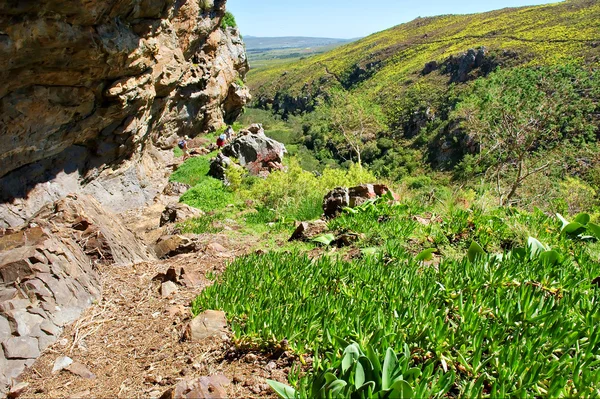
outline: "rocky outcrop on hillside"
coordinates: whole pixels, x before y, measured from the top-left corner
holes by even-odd
[[[169,149],[175,145],[178,136],[195,135],[218,127],[236,118],[249,98],[249,92],[242,82],[248,69],[244,46],[236,28],[222,28],[221,24],[225,11],[225,0],[162,0],[70,1],[50,0],[43,2],[4,1],[0,8],[0,227],[15,226],[24,222],[45,204],[65,197],[68,193],[84,191],[97,197],[101,203],[118,212],[140,206],[154,197],[166,179],[161,169],[166,159],[157,149]]]
[[[101,285],[97,270],[100,265],[111,265],[124,266],[157,259],[120,222],[117,218],[103,210],[98,202],[87,196],[70,196],[65,199],[45,207],[27,224],[15,229],[0,231],[0,392],[46,349],[59,338],[64,326],[78,319],[83,311],[101,295]]]

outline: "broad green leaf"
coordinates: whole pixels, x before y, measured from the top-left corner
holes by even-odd
[[[392,192],[388,190],[384,195],[379,198],[383,198],[381,199],[389,201],[393,201],[395,200],[394,196]]]
[[[379,357],[375,351],[372,345],[367,346],[367,356],[373,366],[373,371],[376,376],[380,376],[382,372],[382,366]]]
[[[528,242],[528,246],[530,254],[532,259],[537,257],[542,253],[550,249],[545,246],[545,245],[535,238],[531,237],[529,237]]]
[[[585,213],[579,213],[574,219],[575,222],[580,223],[580,224],[585,226],[586,225],[590,222],[591,218],[589,214]]]
[[[281,398],[286,399],[294,399],[296,396],[296,390],[293,388],[277,381],[269,380],[267,378],[267,382],[269,385]]]
[[[392,385],[390,389],[391,391],[389,397],[392,398],[406,399],[410,399],[414,398],[414,392],[412,388],[406,381],[402,380],[396,380]]]
[[[332,396],[334,396],[341,391],[347,386],[347,382],[343,380],[337,379],[337,380],[333,382],[327,387],[330,392]]]
[[[368,398],[372,396],[371,394],[370,396],[369,389],[371,393],[375,390],[376,385],[374,381],[370,381],[361,386],[353,393],[352,397],[363,398]]]
[[[385,355],[382,372],[382,389],[386,390],[390,389],[393,382],[393,374],[396,368],[397,362],[397,357],[393,349],[388,348]]]
[[[348,346],[344,351],[342,362],[342,373],[345,374],[353,365],[358,359],[362,355],[358,346],[358,345],[354,343]]]
[[[366,379],[365,371],[361,363],[362,362],[357,362],[356,365],[354,381],[355,381],[355,386],[357,390],[359,388],[365,383]]]
[[[320,243],[324,245],[329,246],[336,239],[334,235],[330,233],[328,233],[316,237],[311,240],[313,242]]]
[[[575,235],[581,234],[581,233],[585,231],[585,226],[577,222],[572,222],[565,226],[562,230],[562,234]]]
[[[549,251],[542,252],[539,257],[541,261],[552,265],[555,264],[560,261],[561,256],[560,255],[557,251],[553,250],[547,250]]]
[[[327,385],[329,385],[338,379],[335,375],[330,372],[328,372],[324,374],[324,378]]]
[[[403,379],[409,381],[407,380],[412,380],[418,378],[421,374],[421,369],[414,367],[403,373]]]
[[[418,254],[416,258],[414,259],[417,261],[429,261],[433,260],[433,253],[437,252],[435,248],[429,248],[431,249],[427,249]]]
[[[587,224],[588,232],[595,237],[595,238],[600,239],[600,226],[596,225],[598,224],[592,223],[591,222]]]
[[[556,215],[559,220],[560,220],[562,224],[561,231],[567,226],[570,222],[565,219],[561,214],[557,213]]]
[[[469,261],[473,263],[479,257],[485,256],[486,254],[482,247],[481,247],[477,242],[473,241],[467,253],[467,258],[468,256]]]
[[[345,207],[344,206],[343,211],[353,214],[355,214],[359,213],[358,210],[355,209],[350,207]]]

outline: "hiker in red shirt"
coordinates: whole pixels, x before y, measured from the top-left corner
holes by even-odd
[[[217,140],[217,145],[220,149],[221,148],[226,144],[226,136],[223,134],[219,136]]]

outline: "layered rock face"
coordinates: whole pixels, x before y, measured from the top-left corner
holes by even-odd
[[[165,177],[161,167],[165,160],[159,149],[171,149],[182,135],[194,136],[236,119],[250,95],[242,83],[248,68],[244,46],[236,29],[220,27],[225,11],[225,0],[117,0],[113,1],[55,0],[40,2],[25,0],[6,0],[0,6],[0,227],[18,226],[45,204],[62,198],[69,193],[82,191],[94,195],[101,203],[118,212],[142,205],[154,196]]]

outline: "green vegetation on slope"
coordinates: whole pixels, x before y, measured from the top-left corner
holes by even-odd
[[[197,203],[184,196],[181,200],[209,211],[207,216],[180,225],[184,230],[200,233],[220,231],[215,224],[229,217],[246,227],[246,233],[277,240],[270,246],[276,251],[250,255],[236,260],[219,279],[193,302],[194,313],[207,309],[225,309],[238,344],[249,349],[273,348],[286,337],[294,353],[312,358],[312,367],[302,374],[290,373],[290,381],[300,397],[315,397],[315,392],[363,397],[387,385],[375,375],[360,376],[360,355],[341,364],[342,354],[355,341],[357,350],[384,364],[390,352],[397,356],[398,373],[387,371],[409,397],[597,396],[600,392],[600,361],[596,355],[600,349],[598,298],[600,289],[595,282],[600,274],[598,232],[598,215],[569,217],[574,223],[539,211],[527,212],[513,208],[492,206],[487,191],[451,189],[423,176],[407,178],[401,186],[393,186],[403,199],[395,204],[380,200],[347,212],[327,223],[332,232],[358,235],[359,241],[344,250],[316,244],[290,245],[285,242],[295,228],[293,221],[317,218],[323,195],[330,188],[374,181],[374,176],[355,165],[349,171],[327,168],[320,177],[302,170],[294,160],[290,160],[288,173],[277,172],[262,180],[244,175],[234,189],[204,177],[195,188],[206,199]],[[175,178],[190,182],[192,177],[185,171],[205,171],[206,157],[188,159]],[[362,394],[355,394],[357,380],[369,385]],[[364,361],[362,368],[377,369],[375,360]],[[230,200],[215,204],[212,200],[226,195]]]
[[[373,35],[320,56],[251,73],[248,81],[259,106],[271,110],[301,127],[302,138],[297,141],[313,153],[319,164],[346,166],[359,160],[380,177],[395,180],[414,174],[449,173],[458,184],[472,186],[484,183],[496,192],[498,202],[548,208],[561,198],[564,182],[589,190],[597,185],[600,168],[597,138],[600,132],[600,75],[598,71],[600,49],[596,35],[600,18],[600,4],[588,1],[570,1],[551,5],[501,10],[483,14],[424,18]],[[378,128],[365,130],[357,115],[368,108],[372,120],[383,122]]]

